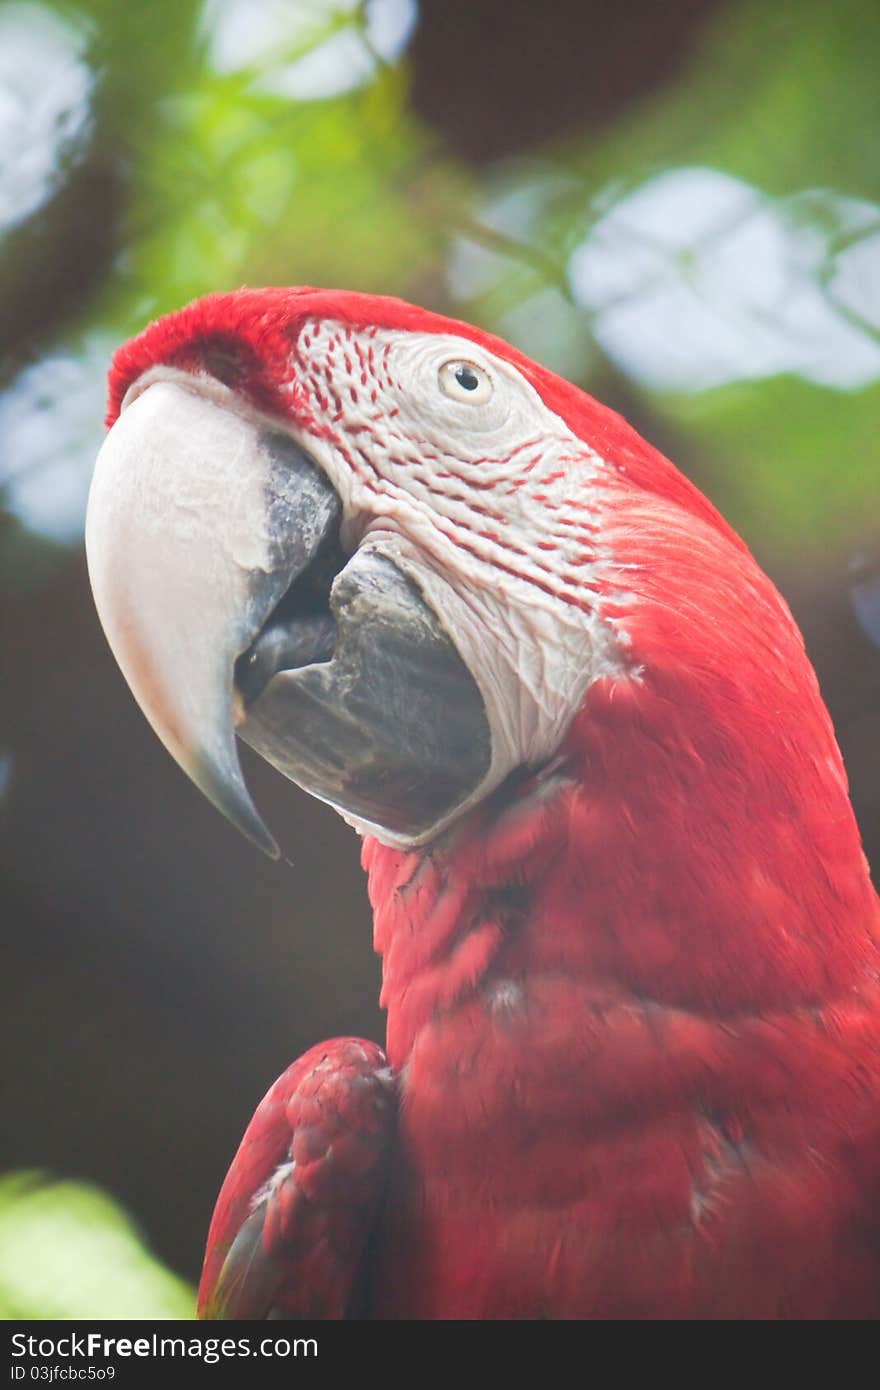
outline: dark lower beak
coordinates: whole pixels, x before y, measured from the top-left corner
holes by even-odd
[[[290,435],[240,413],[233,401],[176,375],[151,385],[124,410],[99,455],[89,504],[87,550],[96,604],[110,644],[140,706],[170,752],[211,801],[260,847],[276,855],[278,849],[247,793],[237,755],[235,732],[286,775],[360,825],[398,843],[419,843],[471,796],[488,772],[492,752],[481,693],[445,631],[412,582],[369,539],[350,557],[339,548],[341,503],[325,476]]]
[[[391,561],[366,542],[347,563],[334,582],[329,600],[336,638],[331,659],[299,669],[280,669],[246,711],[239,735],[288,777],[352,818],[417,841],[473,792],[488,772],[490,757],[489,731],[479,690],[444,630],[411,581]]]

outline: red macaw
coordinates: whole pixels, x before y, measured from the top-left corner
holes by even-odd
[[[202,1317],[545,1318],[864,1318],[880,1316],[880,917],[829,718],[791,613],[743,543],[692,484],[617,415],[488,333],[389,298],[309,289],[268,289],[209,296],[154,324],[118,352],[111,371],[109,433],[97,465],[86,532],[98,612],[133,692],[168,749],[213,801],[271,853],[275,845],[243,787],[235,733],[359,829],[383,968],[388,1058],[373,1043],[341,1038],[312,1050],[286,1071],[257,1110],[221,1191],[208,1242],[199,1304]]]

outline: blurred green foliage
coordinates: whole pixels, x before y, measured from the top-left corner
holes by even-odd
[[[0,1319],[83,1319],[97,1316],[114,1319],[191,1319],[194,1315],[195,1291],[160,1266],[145,1248],[126,1214],[108,1197],[92,1187],[72,1182],[50,1182],[37,1173],[16,1173],[0,1178]]]

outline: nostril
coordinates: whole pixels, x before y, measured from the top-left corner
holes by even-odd
[[[216,339],[205,340],[201,346],[201,364],[206,371],[222,383],[232,388],[238,388],[244,383],[252,369],[252,364],[244,358],[241,344],[234,340]]]

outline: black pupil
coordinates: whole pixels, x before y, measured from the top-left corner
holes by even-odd
[[[474,371],[467,366],[462,364],[456,367],[455,372],[455,378],[459,385],[465,390],[470,392],[476,390],[479,385],[479,379]]]

